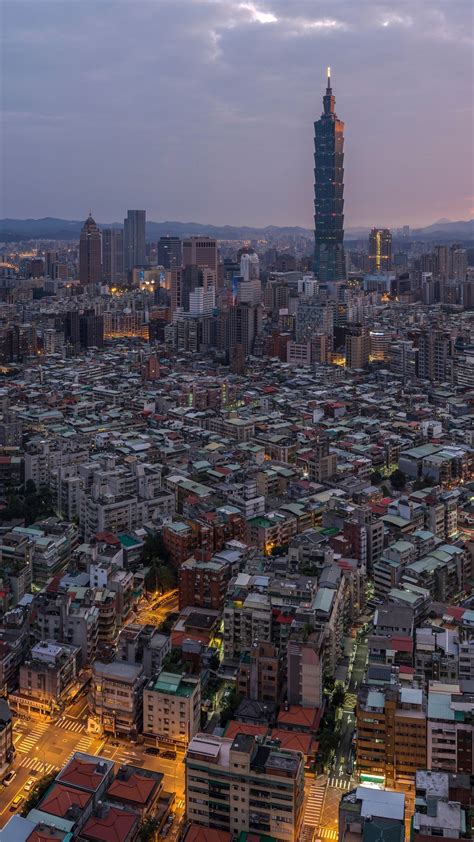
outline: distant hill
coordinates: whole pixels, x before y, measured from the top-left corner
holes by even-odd
[[[269,226],[265,228],[257,228],[245,226],[220,226],[189,222],[168,221],[158,222],[148,221],[146,227],[147,240],[156,240],[161,236],[167,235],[184,237],[194,235],[200,236],[206,234],[221,240],[264,239],[270,236],[312,236],[312,231],[298,226],[290,227]],[[50,217],[39,219],[0,219],[0,241],[12,242],[17,240],[38,239],[52,239],[57,240],[78,239],[84,221],[59,219]],[[117,228],[123,227],[121,223],[97,222],[100,228],[112,227]]]
[[[258,228],[247,226],[220,226],[190,222],[169,221],[161,222],[149,221],[147,225],[147,239],[153,241],[164,235],[178,236],[207,235],[223,240],[262,239],[291,236],[312,238],[313,234],[312,230],[297,226],[268,226],[264,228]],[[84,220],[67,220],[50,217],[39,219],[12,219],[6,218],[0,220],[0,241],[9,242],[24,240],[78,240]],[[453,222],[445,219],[441,219],[427,227],[412,230],[410,239],[436,239],[440,241],[459,241],[463,242],[474,239],[474,220]],[[368,235],[369,227],[355,227],[346,229],[346,239],[363,239]],[[100,228],[111,227],[118,228],[123,227],[121,223],[97,222]]]

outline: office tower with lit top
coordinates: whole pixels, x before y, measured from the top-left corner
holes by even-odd
[[[384,273],[390,271],[392,267],[392,235],[390,230],[386,228],[380,229],[373,227],[369,236],[369,268],[371,273]]]
[[[315,238],[314,271],[319,280],[326,283],[333,283],[345,278],[345,264],[343,243],[344,233],[343,195],[344,187],[343,182],[344,172],[343,165],[344,123],[335,115],[335,98],[332,93],[330,71],[328,67],[327,89],[323,101],[323,112],[319,120],[314,123],[314,178]]]
[[[81,230],[79,245],[79,280],[81,285],[89,285],[102,283],[102,244],[101,233],[90,213]]]

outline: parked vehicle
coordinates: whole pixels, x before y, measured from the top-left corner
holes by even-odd
[[[166,750],[161,753],[162,757],[166,759],[170,759],[172,760],[176,759],[177,755],[176,751],[172,750]]]
[[[13,800],[10,807],[10,811],[14,811],[18,809],[18,807],[22,804],[24,800],[24,796],[20,794],[13,799]]]
[[[145,749],[145,754],[156,756],[160,754],[160,750],[158,748],[154,747],[149,747]]]

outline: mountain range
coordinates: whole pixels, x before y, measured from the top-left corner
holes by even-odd
[[[201,236],[206,234],[221,240],[264,239],[280,237],[313,237],[312,230],[297,226],[268,226],[264,228],[245,226],[220,226],[189,222],[170,221],[162,222],[148,221],[146,229],[147,240],[157,240],[160,236],[169,235],[181,237],[195,235]],[[78,240],[83,221],[47,217],[40,219],[0,219],[0,241],[9,242],[32,239],[61,240]],[[413,229],[410,233],[410,239],[419,239],[456,240],[465,241],[474,239],[474,220],[452,222],[446,219],[441,219],[425,228]],[[368,237],[369,227],[346,228],[346,240],[351,240]],[[100,228],[110,227],[117,228],[122,227],[121,223],[98,223]]]

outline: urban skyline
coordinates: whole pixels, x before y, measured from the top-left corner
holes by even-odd
[[[321,67],[332,65],[341,109],[348,127],[346,167],[347,225],[425,225],[441,217],[463,220],[472,216],[471,26],[470,3],[456,2],[447,12],[443,2],[396,3],[389,8],[371,1],[354,10],[348,3],[310,3],[298,0],[289,5],[281,0],[262,3],[180,1],[180,17],[170,14],[169,2],[131,4],[110,2],[59,3],[4,3],[7,38],[4,50],[4,217],[80,216],[92,205],[96,220],[119,220],[122,207],[146,207],[150,219],[225,219],[227,223],[311,225],[311,187],[307,179],[313,145],[307,119],[318,103]],[[186,69],[170,59],[173,52],[187,54]],[[105,84],[110,92],[105,108],[102,95]],[[153,39],[158,39],[160,50],[151,49]],[[113,19],[114,39],[107,38]],[[193,127],[191,144],[187,126]]]

